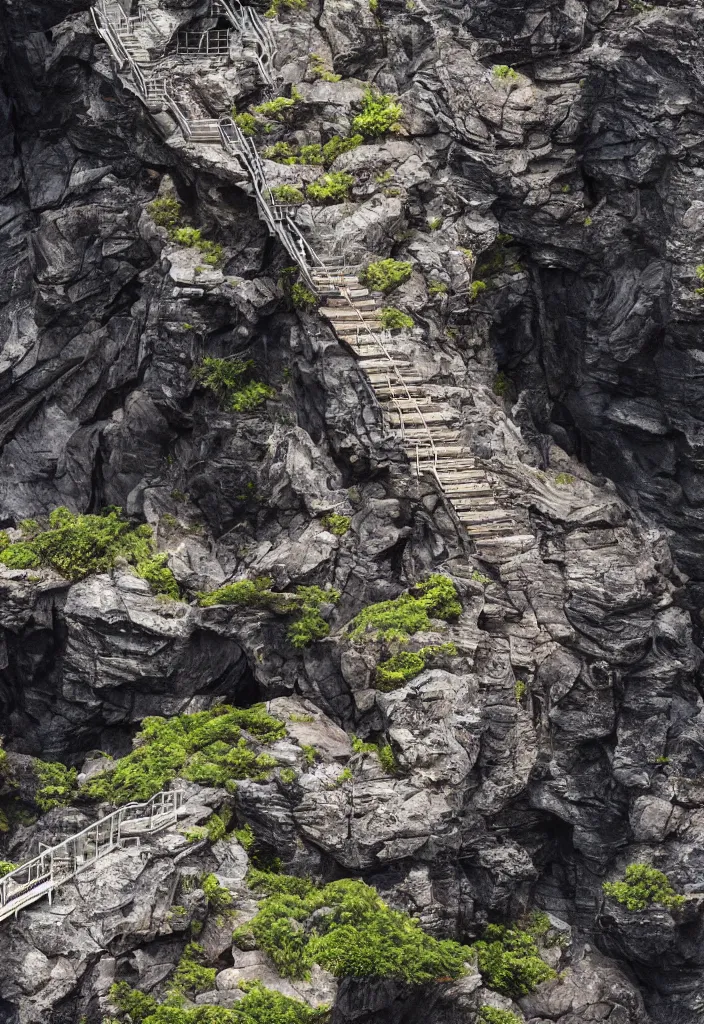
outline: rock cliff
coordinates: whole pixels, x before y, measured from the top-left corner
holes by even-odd
[[[0,525],[18,545],[57,507],[91,515],[117,505],[132,524],[149,524],[183,600],[167,600],[126,560],[73,580],[50,566],[0,567],[1,856],[18,863],[96,819],[102,806],[74,790],[46,811],[31,779],[33,758],[77,768],[81,785],[128,753],[143,718],[262,703],[287,731],[268,748],[278,767],[227,786],[186,777],[184,825],[121,848],[44,901],[0,923],[0,1024],[97,1024],[114,1013],[109,987],[124,980],[161,1000],[188,938],[198,934],[215,979],[192,1003],[231,1008],[252,979],[313,1007],[331,1003],[333,1024],[473,1024],[487,1005],[532,1023],[695,1024],[704,1007],[704,713],[700,685],[703,473],[698,456],[702,299],[697,293],[704,205],[701,162],[704,16],[696,4],[608,0],[434,5],[431,0],[324,0],[274,5],[275,89],[263,85],[251,56],[233,49],[176,81],[192,118],[247,111],[279,94],[296,102],[255,139],[260,150],[286,142],[291,154],[350,134],[369,83],[402,105],[399,127],[339,154],[327,170],[351,178],[344,201],[302,204],[296,222],[315,246],[362,266],[389,257],[413,267],[387,300],[414,318],[393,345],[442,404],[516,524],[513,535],[475,543],[432,474],[416,474],[355,353],[311,306],[291,301],[290,257],[266,231],[241,163],[218,146],[185,141],[168,109],[150,111],[123,81],[84,0],[4,0],[0,31]],[[308,980],[284,978],[265,951],[232,945],[232,921],[209,902],[202,878],[212,875],[228,890],[238,926],[256,915],[245,837],[186,834],[225,812],[239,832],[249,826],[262,862],[316,880],[362,879],[434,937],[480,941],[487,925],[550,915],[539,948],[557,976],[511,998],[492,987],[472,959],[464,975],[417,989],[396,978],[337,977],[316,963]],[[412,632],[411,653],[437,647],[424,668],[395,686],[380,686],[377,666],[397,650],[377,635],[355,644],[350,624],[369,605],[398,598],[433,573],[451,580],[462,609]],[[201,597],[235,581],[264,579],[275,596],[320,587],[321,638],[294,646],[284,599],[234,606]],[[637,862],[663,870],[685,901],[630,910],[601,888]],[[197,376],[204,359],[238,359],[269,391],[260,404],[233,412]],[[200,0],[145,3],[171,32],[215,30],[219,13]],[[167,197],[222,255],[210,262],[157,221],[152,204]],[[324,168],[281,159],[264,157],[270,184],[305,190]]]

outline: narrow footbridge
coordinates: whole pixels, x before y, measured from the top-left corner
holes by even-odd
[[[53,892],[83,871],[123,845],[126,839],[135,839],[176,825],[183,794],[181,790],[159,792],[147,802],[127,804],[55,846],[42,848],[37,857],[26,862],[0,879],[0,922],[16,914],[21,910],[46,896],[52,901]]]

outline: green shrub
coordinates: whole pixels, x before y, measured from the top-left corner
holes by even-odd
[[[377,137],[389,132],[397,132],[400,128],[400,119],[403,113],[403,109],[396,96],[388,94],[384,94],[369,86],[365,91],[362,103],[362,111],[352,121],[352,130],[366,137]]]
[[[519,703],[522,701],[526,693],[526,685],[524,681],[520,680],[516,680],[514,687],[514,694],[516,702]]]
[[[300,879],[290,879],[290,887],[284,887],[281,876],[275,881],[259,878],[257,887],[269,892],[254,918],[234,933],[233,941],[247,943],[252,940],[273,959],[279,973],[290,979],[308,978],[311,964],[317,963],[337,977],[391,977],[413,984],[422,984],[440,978],[455,978],[463,975],[470,950],[451,940],[438,940],[426,934],[409,915],[389,909],[374,889],[357,880],[343,879],[318,888]],[[315,914],[315,929],[308,929],[304,923]]]
[[[218,265],[222,261],[224,253],[223,246],[203,238],[200,230],[187,225],[179,228],[175,228],[168,233],[171,240],[184,247],[195,248],[205,254],[204,262],[213,266]]]
[[[318,300],[314,294],[300,282],[296,282],[291,286],[290,293],[292,302],[295,308],[305,310],[313,309],[317,306]]]
[[[267,120],[283,123],[301,97],[295,86],[292,86],[291,97],[286,97],[280,96],[252,108],[252,114],[258,115]]]
[[[604,893],[632,911],[643,910],[654,903],[669,909],[679,909],[685,904],[685,897],[677,893],[664,873],[645,864],[635,863],[627,866],[623,880],[611,883],[606,881],[602,886]]]
[[[193,370],[193,376],[198,383],[215,394],[221,404],[236,412],[249,412],[261,406],[267,399],[275,397],[275,390],[262,382],[250,379],[254,368],[254,360],[224,359],[205,357],[199,366]]]
[[[400,687],[423,671],[429,658],[433,656],[444,654],[454,656],[458,653],[454,643],[426,646],[415,652],[403,651],[396,654],[387,660],[379,664],[376,669],[376,689],[385,692],[390,692]]]
[[[329,166],[341,155],[357,147],[363,143],[364,139],[361,134],[355,134],[346,138],[337,135],[333,136],[322,148],[322,161],[325,166]]]
[[[302,190],[294,185],[282,185],[271,187],[271,196],[278,202],[290,204],[302,204],[305,200],[305,196]]]
[[[443,217],[437,217],[435,218],[431,218],[428,222],[428,226],[430,231],[437,231],[442,227],[443,223]]]
[[[513,68],[507,65],[494,65],[492,69],[492,73],[495,78],[502,80],[509,80],[509,81],[518,79],[519,75]]]
[[[295,147],[284,141],[280,141],[269,147],[263,150],[262,156],[266,159],[288,165],[292,165],[299,162]]]
[[[154,593],[164,595],[175,600],[180,600],[180,591],[178,583],[172,571],[167,565],[167,554],[161,554],[149,559],[145,559],[137,563],[135,571],[138,576],[146,580],[150,585]]]
[[[321,604],[328,603],[336,604],[341,594],[335,590],[325,590],[316,586],[298,586],[296,590],[296,596],[299,603],[299,615],[287,631],[287,638],[294,648],[300,648],[307,646],[315,640],[319,640],[328,636],[330,632],[330,626],[322,617],[320,613]]]
[[[556,973],[541,957],[534,938],[530,933],[513,926],[489,925],[485,931],[483,939],[473,944],[472,949],[476,952],[478,968],[486,984],[491,988],[510,998],[519,998],[530,993],[542,982],[556,977]]]
[[[329,532],[338,537],[344,536],[349,530],[351,523],[351,517],[333,513],[329,513],[321,518],[321,525]]]
[[[265,17],[270,18],[274,18],[278,16],[281,11],[288,11],[305,9],[307,5],[307,0],[271,0],[270,6],[265,13]]]
[[[2,860],[0,860],[0,878],[4,877],[7,874],[15,870],[19,865],[13,862]]]
[[[204,966],[205,952],[203,946],[195,942],[189,942],[180,959],[167,990],[170,996],[178,995],[183,996],[190,993],[195,994],[213,989],[215,985],[216,969]]]
[[[256,134],[258,127],[256,119],[254,115],[248,112],[237,113],[233,110],[232,114],[233,120],[244,136],[251,137]]]
[[[434,280],[428,283],[428,292],[431,297],[446,294],[448,290],[448,285],[443,282]]]
[[[193,843],[201,841],[208,837],[208,829],[204,826],[193,826],[185,831],[184,836],[189,843]]]
[[[339,82],[342,76],[332,72],[327,65],[323,57],[315,53],[311,53],[309,60],[310,71],[315,78],[328,82]]]
[[[146,525],[134,527],[122,517],[121,509],[111,508],[99,515],[77,515],[60,506],[49,515],[46,528],[37,527],[37,532],[27,540],[11,544],[0,552],[0,561],[9,567],[36,568],[43,566],[51,567],[73,582],[90,574],[109,572],[114,566],[118,558],[123,558],[135,565],[153,558],[152,529]]]
[[[133,1024],[142,1024],[157,1009],[157,1002],[153,997],[138,990],[132,988],[126,982],[122,981],[112,985],[109,991],[110,1002],[122,1013],[127,1014]]]
[[[470,301],[475,301],[480,294],[485,291],[487,287],[484,281],[476,280],[471,283],[469,293]]]
[[[280,596],[269,590],[273,582],[272,577],[258,577],[254,580],[245,580],[229,584],[210,592],[198,592],[199,604],[202,608],[223,604],[232,604],[248,607],[274,608],[278,610],[283,610]]]
[[[389,744],[377,744],[370,742],[366,742],[353,735],[352,738],[352,748],[354,753],[372,753],[377,756],[383,769],[389,774],[395,774],[397,770],[398,766],[391,747]]]
[[[388,293],[409,279],[412,273],[412,266],[411,262],[398,261],[391,258],[387,258],[368,265],[360,275],[360,282],[372,291],[380,291]]]
[[[555,479],[556,484],[563,486],[570,485],[574,483],[576,479],[574,475],[564,472],[556,474]]]
[[[297,778],[297,775],[294,769],[288,768],[280,769],[279,778],[283,784],[288,785],[295,783]]]
[[[512,383],[504,371],[499,371],[495,377],[492,386],[493,393],[500,397],[504,397],[509,391]]]
[[[306,189],[307,197],[316,201],[333,203],[345,201],[348,197],[350,188],[355,184],[354,176],[344,172],[329,172],[324,174],[315,182],[308,185]]]
[[[84,795],[99,799],[106,799],[117,805],[136,800],[147,800],[177,776],[205,785],[220,786],[233,790],[235,781],[246,778],[265,779],[276,762],[269,754],[256,752],[252,743],[267,744],[284,737],[287,733],[283,722],[267,714],[262,704],[244,710],[221,704],[209,711],[180,715],[170,719],[152,717],[144,719],[136,739],[136,749],[118,760],[114,767],[93,777],[81,790]]]
[[[335,779],[330,788],[338,788],[345,784],[345,783],[353,780],[353,774],[350,768],[346,767],[342,771]]]
[[[405,641],[415,632],[433,630],[432,618],[448,620],[461,615],[462,608],[454,585],[449,577],[439,574],[432,574],[424,581],[416,584],[412,589],[396,598],[373,604],[363,609],[352,621],[347,628],[351,640],[374,639]]]
[[[175,198],[169,197],[163,197],[155,200],[148,205],[147,209],[152,219],[157,226],[165,227],[169,230],[175,229],[180,222],[182,214],[182,209],[181,205]]]
[[[209,908],[217,913],[222,913],[230,910],[232,902],[232,897],[228,889],[220,885],[215,875],[211,873],[204,875],[201,881],[201,887],[204,893]]]
[[[45,762],[36,758],[33,763],[34,771],[40,784],[34,797],[34,801],[39,809],[46,812],[56,807],[65,806],[69,804],[76,792],[77,786],[77,772],[75,768],[68,768],[59,762]]]
[[[411,316],[394,307],[386,307],[381,310],[381,324],[384,329],[392,330],[401,329],[412,329],[414,325],[414,321]]]
[[[477,1018],[477,1024],[523,1024],[522,1020],[517,1015],[510,1011],[501,1009],[487,1005],[483,1005],[480,1009]]]
[[[252,850],[256,843],[256,837],[251,826],[247,822],[241,829],[235,830],[234,834],[236,838],[245,851],[248,853]]]

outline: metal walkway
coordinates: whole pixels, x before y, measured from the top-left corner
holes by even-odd
[[[38,856],[5,875],[0,881],[0,922],[47,895],[51,904],[53,891],[64,884],[120,846],[125,838],[135,838],[160,831],[176,824],[183,793],[177,790],[160,792],[147,802],[128,804],[53,847],[42,849]]]
[[[319,256],[294,222],[296,207],[277,201],[267,180],[265,169],[254,142],[243,134],[232,117],[192,118],[184,108],[173,80],[176,72],[187,76],[200,60],[213,67],[222,62],[232,45],[241,56],[254,61],[267,88],[276,86],[275,45],[270,27],[254,8],[245,6],[238,0],[211,0],[210,16],[227,18],[232,32],[216,29],[195,34],[179,32],[175,57],[165,55],[169,40],[160,35],[156,7],[148,8],[143,0],[137,15],[127,17],[117,0],[99,0],[92,10],[95,26],[107,44],[123,80],[150,110],[168,109],[186,141],[195,144],[219,144],[242,165],[248,176],[260,217],[298,266],[303,281],[324,303],[320,311],[339,338],[352,349],[382,410],[388,429],[399,435],[417,474],[431,472],[480,553],[490,558],[497,540],[522,547],[533,542],[534,537],[518,524],[514,511],[500,506],[499,489],[462,439],[458,426],[459,413],[451,406],[428,396],[425,383],[408,360],[394,354],[395,337],[381,327],[380,302],[360,284],[356,268],[348,266],[343,258]],[[153,62],[149,51],[161,48],[162,57]]]

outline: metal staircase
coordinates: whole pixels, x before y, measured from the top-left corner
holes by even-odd
[[[296,207],[277,201],[267,180],[265,169],[253,140],[244,135],[232,117],[192,118],[173,78],[175,68],[185,73],[199,59],[221,64],[225,50],[231,47],[231,37],[218,28],[195,34],[179,32],[175,66],[169,57],[152,62],[146,38],[159,31],[154,18],[142,9],[136,17],[126,17],[120,6],[110,0],[99,0],[92,12],[96,27],[107,44],[124,80],[151,110],[167,108],[187,142],[207,144],[220,143],[227,153],[236,158],[248,175],[259,216],[297,264],[303,281],[324,303],[320,311],[340,339],[353,349],[392,431],[398,433],[418,475],[426,471],[433,475],[480,552],[488,556],[495,541],[532,542],[533,536],[520,527],[513,512],[502,507],[497,499],[499,490],[465,443],[458,428],[459,413],[447,403],[434,400],[426,393],[425,382],[408,359],[396,353],[397,339],[382,328],[379,301],[360,284],[356,268],[347,266],[343,257],[319,257],[294,220]],[[269,25],[256,11],[237,0],[211,0],[210,14],[212,18],[226,17],[235,35],[241,54],[255,60],[263,82],[270,88],[276,84],[275,58],[276,48]]]
[[[127,804],[55,846],[42,849],[38,856],[5,875],[0,881],[0,921],[7,919],[47,895],[51,904],[54,891],[122,845],[124,840],[158,832],[176,824],[183,794],[180,790],[159,792],[147,802]]]

